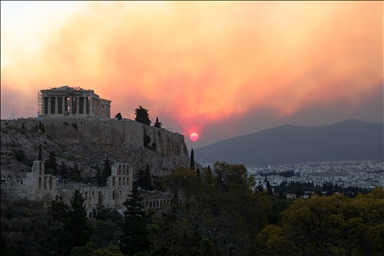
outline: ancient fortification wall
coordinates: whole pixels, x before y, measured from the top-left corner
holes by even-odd
[[[54,118],[29,118],[25,119],[21,118],[16,120],[1,120],[1,127],[9,125],[31,131],[36,131],[37,129],[58,142],[69,143],[88,143],[123,145],[128,142],[144,146],[144,135],[149,136],[150,140],[147,146],[153,150],[165,156],[180,156],[184,155],[188,156],[187,148],[182,134],[169,131],[165,129],[152,126],[148,126],[129,119],[124,119],[119,121],[115,119],[99,118]]]

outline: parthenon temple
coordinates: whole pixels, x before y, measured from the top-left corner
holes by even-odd
[[[85,117],[101,117],[110,118],[111,100],[102,99],[98,95],[94,93],[94,90],[88,90],[77,87],[61,86],[63,87],[54,88],[40,91],[38,99],[38,116],[47,117],[58,117],[63,116],[84,118]]]

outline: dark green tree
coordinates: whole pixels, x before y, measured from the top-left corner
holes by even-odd
[[[38,161],[42,161],[42,148],[40,144],[38,147]]]
[[[120,112],[117,114],[116,113],[115,119],[116,117],[119,121],[122,120],[122,116]]]
[[[151,120],[149,119],[148,110],[143,108],[143,107],[139,105],[139,108],[135,109],[135,112],[136,116],[135,121],[148,125],[152,124],[151,123]]]
[[[100,185],[105,186],[107,181],[107,179],[110,175],[111,177],[111,164],[108,157],[106,157],[106,158],[103,165],[102,174],[102,181]]]
[[[146,167],[144,170],[140,169],[138,173],[138,178],[136,182],[137,186],[144,190],[153,190],[152,178],[151,175],[148,163],[147,162]]]
[[[70,205],[70,209],[68,210],[66,219],[64,221],[63,230],[63,234],[67,235],[62,242],[66,245],[65,250],[69,256],[69,251],[75,247],[79,247],[84,246],[90,241],[91,233],[92,232],[91,227],[87,222],[87,213],[84,204],[85,201],[81,194],[79,190],[75,190],[75,192],[71,199]]]
[[[156,127],[161,128],[162,124],[162,123],[158,121],[158,117],[156,117],[156,121],[154,125]]]
[[[121,238],[120,249],[124,254],[133,255],[140,252],[147,252],[150,248],[150,244],[148,238],[149,231],[146,226],[147,226],[147,220],[149,217],[148,213],[144,209],[142,203],[142,198],[138,189],[134,184],[131,194],[125,202],[126,209],[124,213],[123,234]]]
[[[153,249],[154,255],[254,255],[254,242],[258,233],[268,222],[268,218],[272,211],[272,206],[267,196],[260,193],[253,193],[254,181],[247,174],[246,168],[242,165],[233,165],[218,162],[213,165],[212,173],[209,167],[203,169],[200,179],[195,171],[185,167],[178,168],[168,175],[164,176],[163,180],[165,184],[175,196],[175,201],[171,208],[164,213],[163,221],[160,225],[161,231],[153,240]],[[182,191],[182,196],[177,198],[178,191]],[[218,178],[222,181],[217,182]]]
[[[59,167],[59,175],[64,179],[68,179],[69,177],[69,170],[68,168],[63,161],[62,161]]]
[[[94,210],[94,215],[96,219],[100,219],[101,217],[101,213],[105,207],[104,208],[103,201],[103,196],[102,192],[99,192],[98,199],[98,201]]]
[[[75,190],[75,192],[71,199],[69,206],[60,201],[52,203],[48,210],[48,214],[54,218],[56,222],[60,222],[62,223],[61,227],[56,229],[50,237],[41,241],[40,251],[40,255],[70,255],[70,251],[75,247],[80,247],[85,245],[89,242],[92,231],[91,227],[87,221],[87,215],[84,203],[84,199],[79,190]]]
[[[81,180],[81,172],[79,167],[77,163],[75,163],[73,169],[72,168],[70,179],[74,181],[80,182]]]
[[[44,162],[46,173],[50,172],[48,173],[55,175],[56,175],[58,171],[58,165],[56,159],[56,154],[53,150],[51,151],[50,151],[48,159]]]
[[[194,170],[195,166],[194,168],[194,153],[193,148],[191,148],[190,163],[190,169],[193,170]]]

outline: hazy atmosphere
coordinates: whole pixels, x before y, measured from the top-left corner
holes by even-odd
[[[5,2],[1,1],[1,119],[28,117],[37,117],[37,94],[39,90],[66,85],[94,90],[102,98],[112,100],[111,115],[115,116],[119,112],[126,118],[135,119],[134,110],[140,105],[149,110],[149,115],[153,125],[157,116],[164,126],[184,135],[187,146],[195,148],[204,146],[229,138],[285,124],[312,126],[332,124],[348,119],[357,119],[369,122],[383,122],[383,2],[67,2]],[[191,132],[199,133],[199,140],[192,142],[188,137]]]

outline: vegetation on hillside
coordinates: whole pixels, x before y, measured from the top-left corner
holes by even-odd
[[[171,205],[158,212],[142,209],[140,190],[135,187],[125,203],[127,209],[122,217],[116,210],[103,208],[102,198],[95,208],[95,218],[87,219],[83,205],[84,200],[78,191],[73,197],[69,206],[61,202],[53,202],[47,211],[41,202],[33,202],[21,200],[15,202],[1,201],[1,251],[5,255],[71,255],[381,255],[384,250],[384,190],[380,187],[366,194],[359,193],[356,197],[349,197],[337,192],[332,195],[314,195],[310,198],[293,200],[269,195],[268,191],[260,190],[254,191],[255,182],[248,175],[244,166],[217,162],[211,167],[203,168],[200,172],[184,167],[177,168],[170,174],[157,179],[156,186],[173,194]]]

